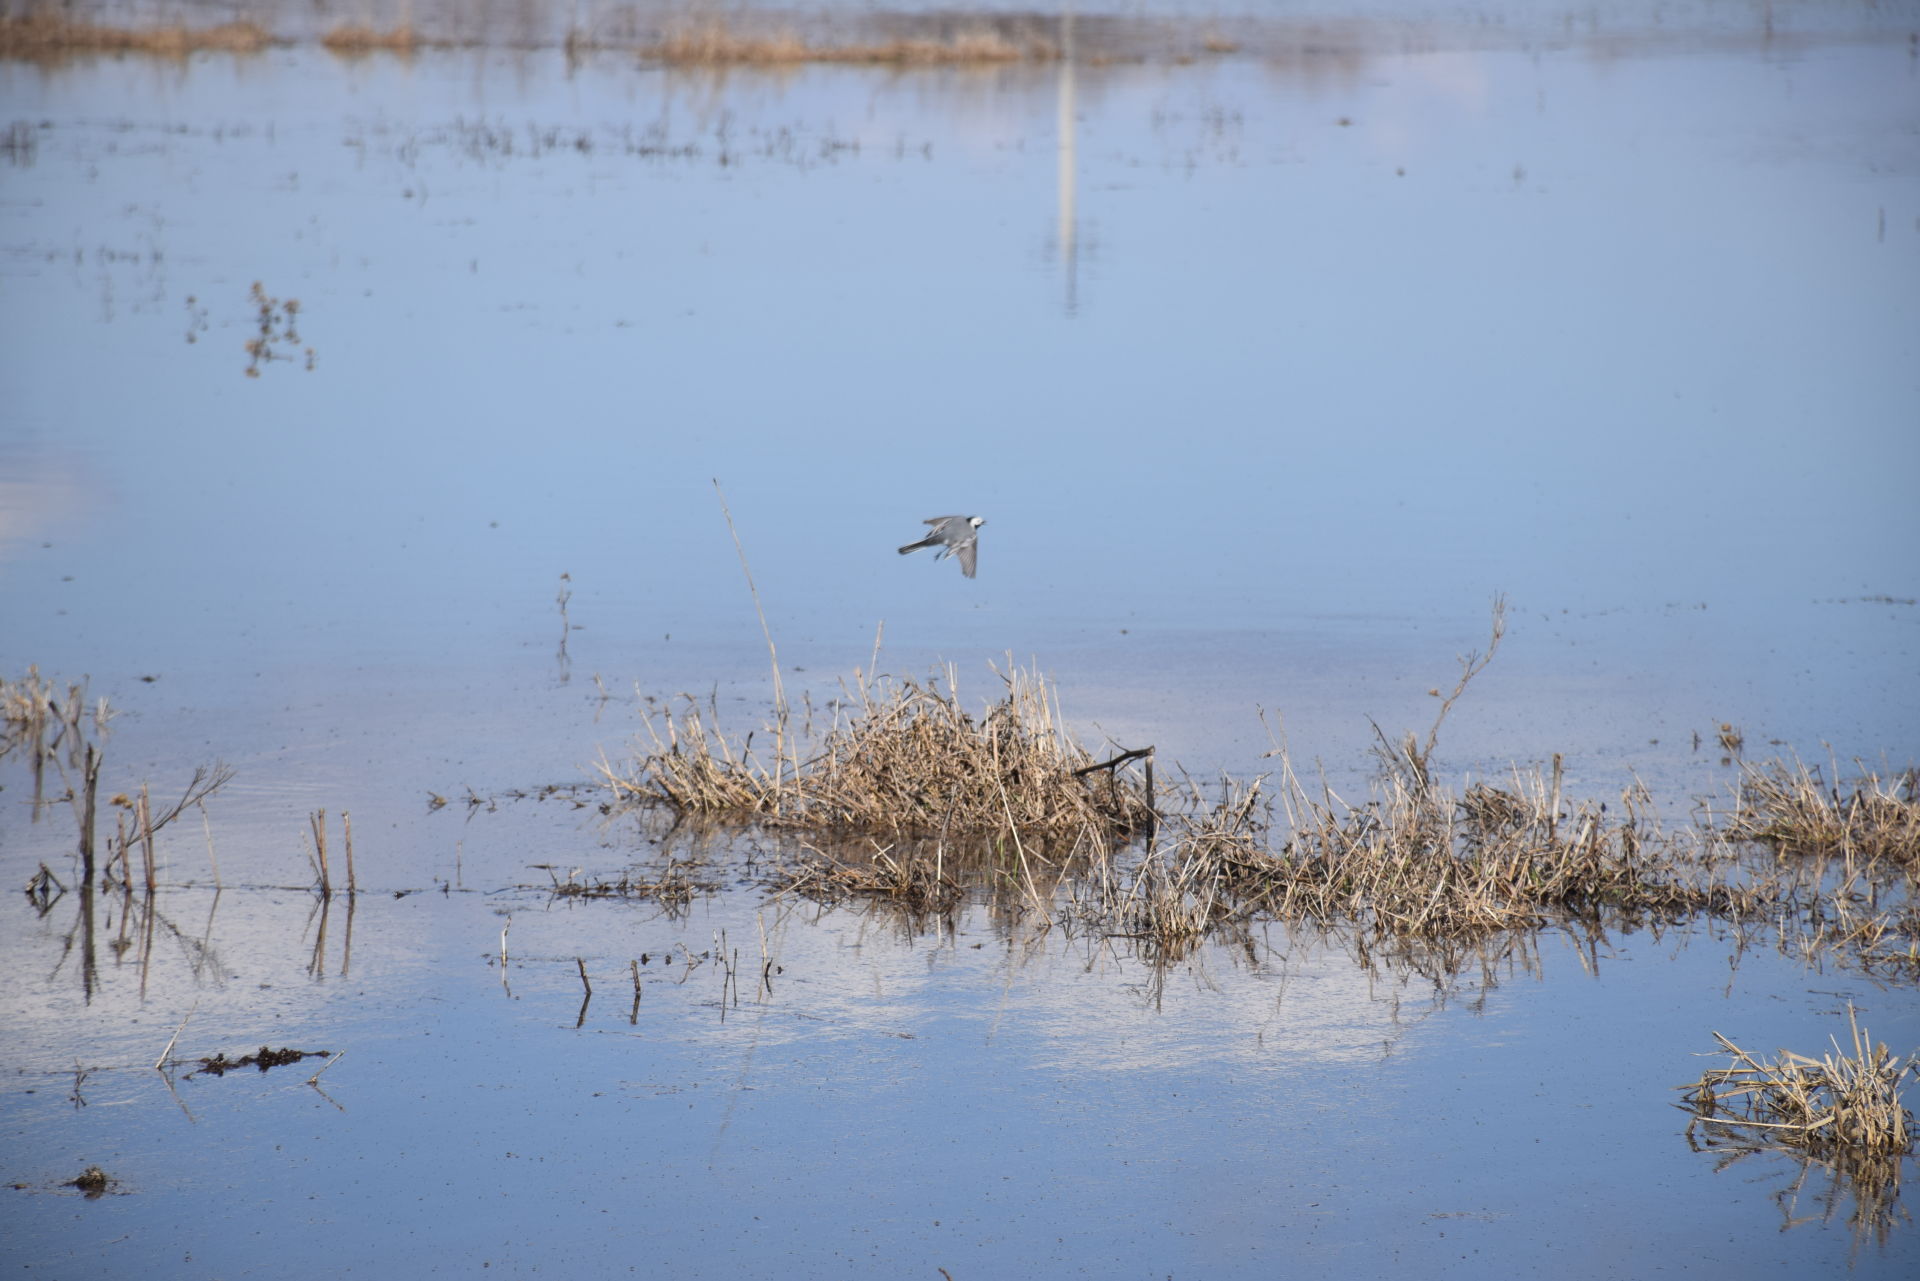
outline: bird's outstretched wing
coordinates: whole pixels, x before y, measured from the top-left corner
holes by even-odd
[[[975,577],[977,550],[977,543],[972,539],[968,539],[956,551],[963,574],[970,579]]]
[[[929,517],[923,522],[929,526],[938,527],[948,522],[955,521],[964,521],[967,517],[956,515]]]

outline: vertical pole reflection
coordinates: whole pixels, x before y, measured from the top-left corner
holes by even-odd
[[[1063,0],[1060,18],[1060,52],[1058,86],[1057,150],[1058,200],[1056,236],[1064,273],[1066,312],[1072,316],[1077,310],[1077,237],[1075,149],[1076,143],[1076,108],[1074,18],[1072,0]]]

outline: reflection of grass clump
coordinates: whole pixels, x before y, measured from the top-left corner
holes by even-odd
[[[665,805],[676,811],[827,833],[1016,838],[1056,848],[1105,849],[1144,828],[1152,812],[1140,789],[1117,781],[1111,771],[1086,771],[1096,758],[1068,734],[1045,679],[1014,668],[1004,676],[1006,695],[978,718],[964,710],[957,695],[909,680],[858,681],[852,714],[834,725],[805,760],[783,726],[776,726],[771,764],[754,755],[752,734],[738,744],[712,726],[696,703],[647,723],[651,744],[629,773],[602,762],[601,773],[617,796],[629,802]]]

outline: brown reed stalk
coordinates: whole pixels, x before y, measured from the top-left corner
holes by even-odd
[[[83,866],[83,883],[91,885],[95,871],[94,831],[96,814],[98,781],[101,761],[100,754],[90,742],[84,746],[83,785],[83,797],[81,802],[79,843]]]
[[[156,887],[156,861],[154,845],[154,832],[148,784],[142,783],[137,803],[136,820],[137,835],[142,847],[144,877],[147,895],[153,895]]]
[[[319,891],[323,899],[331,899],[332,893],[327,847],[326,812],[324,808],[310,813],[310,823],[316,855]]]
[[[342,811],[343,836],[348,884],[348,894],[352,896],[357,895],[357,881],[355,873],[351,819],[350,811]]]
[[[218,890],[222,885],[221,875],[209,819],[204,803],[196,803],[203,819],[203,824],[215,886]]]

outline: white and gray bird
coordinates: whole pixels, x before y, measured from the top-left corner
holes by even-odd
[[[936,558],[952,555],[958,558],[964,576],[971,578],[975,577],[977,550],[977,530],[986,523],[981,517],[952,515],[929,518],[924,522],[932,528],[925,538],[898,548],[899,553],[904,555],[925,547],[937,547],[941,549]]]

